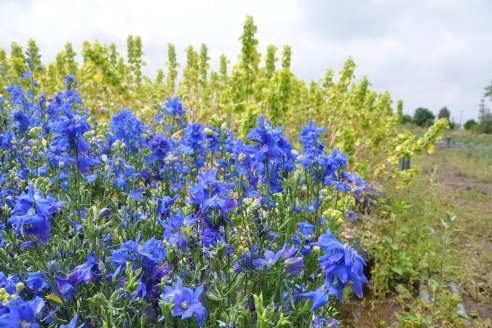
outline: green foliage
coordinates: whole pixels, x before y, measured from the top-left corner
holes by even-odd
[[[471,120],[466,121],[464,125],[465,130],[471,130],[475,128],[475,127],[479,125],[478,124],[474,119],[469,119]]]
[[[480,132],[487,134],[492,134],[492,114],[488,113],[484,115],[483,116],[480,121]]]
[[[487,86],[485,87],[484,96],[487,97],[492,100],[492,80],[491,83]]]
[[[403,114],[401,119],[401,123],[404,124],[408,124],[412,123],[412,116],[407,114]]]
[[[414,122],[417,126],[426,127],[431,126],[435,118],[435,115],[429,110],[426,108],[420,107],[415,110],[415,112],[413,118],[413,124]]]
[[[167,72],[166,93],[171,96],[175,96],[175,86],[178,73],[177,70],[178,67],[177,58],[175,47],[173,44],[168,44],[168,53]]]
[[[450,116],[451,114],[448,108],[446,107],[442,107],[444,108],[441,108],[438,114],[438,117],[436,118],[440,119],[443,118],[448,118],[446,119],[450,120]]]
[[[189,111],[188,120],[204,122],[215,113],[226,118],[228,125],[242,137],[254,126],[258,115],[265,115],[276,125],[282,125],[286,134],[295,140],[299,132],[298,127],[312,120],[319,126],[326,126],[329,130],[324,137],[329,148],[337,147],[349,155],[352,166],[368,179],[398,176],[407,181],[411,180],[412,172],[398,173],[398,162],[401,156],[410,157],[429,148],[442,134],[447,125],[439,122],[436,130],[425,138],[417,138],[409,132],[401,129],[401,123],[407,122],[409,116],[403,115],[403,103],[398,101],[394,110],[389,92],[380,93],[370,89],[370,82],[364,77],[358,81],[355,77],[355,62],[349,58],[338,75],[329,69],[322,80],[307,83],[291,72],[292,48],[284,45],[278,59],[278,48],[273,45],[268,46],[264,57],[258,52],[257,28],[252,17],[247,16],[241,37],[241,51],[237,62],[230,70],[227,58],[222,54],[218,72],[211,71],[208,46],[202,44],[199,51],[190,46],[186,50],[186,63],[182,71],[182,78],[178,79],[178,62],[175,46],[168,43],[166,68],[158,70],[154,82],[144,76],[142,70],[144,64],[141,37],[129,36],[127,40],[127,62],[121,55],[114,44],[107,45],[96,42],[84,42],[82,54],[83,62],[79,65],[75,59],[76,55],[70,42],[56,57],[55,61],[36,73],[35,78],[47,92],[52,93],[63,88],[65,74],[74,74],[80,86],[80,90],[87,106],[102,123],[107,119],[101,112],[116,112],[123,108],[131,108],[143,119],[149,123],[155,113],[154,105],[161,105],[165,98],[179,96]],[[5,76],[10,74],[13,83],[19,84],[19,77],[27,70],[22,47],[14,42],[10,58],[0,50],[0,68],[8,73],[0,76],[1,93],[5,95],[4,90],[8,83]],[[34,55],[40,52],[34,42],[29,43],[29,51]]]

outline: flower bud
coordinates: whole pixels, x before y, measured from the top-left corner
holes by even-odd
[[[205,128],[204,130],[204,134],[209,136],[213,136],[214,135],[214,131],[209,128]]]
[[[19,281],[16,285],[16,293],[19,294],[20,294],[20,293],[24,288],[24,283],[20,282]]]

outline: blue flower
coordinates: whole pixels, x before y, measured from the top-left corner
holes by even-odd
[[[87,258],[87,262],[77,266],[75,268],[69,275],[67,279],[74,287],[82,283],[92,283],[94,279],[99,280],[101,279],[101,275],[98,267],[98,263],[94,254],[90,253]]]
[[[13,215],[9,218],[9,222],[13,225],[15,231],[21,235],[35,236],[40,240],[41,244],[45,244],[48,242],[50,234],[50,217],[62,207],[63,202],[57,201],[50,195],[46,198],[44,198],[41,192],[34,189],[33,185],[28,186],[28,193],[19,197],[16,205],[13,211]]]
[[[184,117],[186,111],[183,107],[181,101],[181,99],[177,97],[173,98],[168,98],[164,105],[162,107],[163,113],[158,116],[155,118],[155,122],[160,123],[162,123],[164,119],[164,115],[173,117],[180,118]]]
[[[257,143],[256,160],[260,162],[269,161],[275,161],[292,159],[294,156],[292,153],[292,147],[284,137],[280,128],[273,129],[270,120],[265,123],[263,115],[258,118],[258,127],[251,129],[246,139]]]
[[[44,273],[38,272],[28,272],[27,274],[26,272],[27,278],[25,281],[30,290],[36,293],[41,291],[45,291],[49,290],[50,287],[48,283],[48,279],[46,275]]]
[[[342,289],[352,280],[353,285],[353,290],[359,298],[363,298],[362,283],[367,283],[368,281],[363,271],[366,264],[362,257],[351,247],[343,244],[336,239],[330,232],[327,232],[320,236],[317,243],[315,245],[319,246],[326,254],[319,257],[320,264],[327,282],[330,285],[334,283],[336,277],[338,286]]]
[[[146,273],[151,274],[152,270],[160,263],[163,262],[166,256],[166,248],[163,246],[162,241],[156,239],[153,237],[142,245],[135,241],[129,241],[120,246],[120,250],[112,250],[111,253],[110,260],[115,270],[112,277],[115,278],[126,268],[126,262],[131,262],[136,267],[142,267]]]
[[[305,222],[300,222],[295,225],[297,225],[299,229],[301,234],[306,237],[306,236],[310,236],[314,233],[314,229],[317,227],[315,225]]]
[[[81,324],[81,325],[77,327],[78,317],[78,315],[77,315],[72,318],[68,325],[61,325],[60,328],[83,328],[84,326],[84,324]]]
[[[335,296],[341,299],[342,297],[340,292],[336,286],[331,286],[325,283],[320,288],[313,292],[308,292],[299,295],[303,298],[312,299],[312,306],[310,310],[312,312],[325,305],[328,301],[330,296]]]
[[[304,258],[302,257],[293,257],[285,259],[284,263],[285,271],[297,277],[299,276],[302,271],[304,267]]]
[[[323,145],[318,141],[320,136],[328,130],[324,128],[319,128],[315,127],[313,121],[310,121],[308,126],[303,127],[301,135],[298,139],[304,146],[304,151],[311,151],[317,153],[323,150]]]
[[[353,211],[346,211],[345,214],[352,219],[353,224],[357,224],[357,220],[358,221],[356,216],[355,215]]]
[[[267,270],[271,269],[277,262],[281,256],[282,255],[282,251],[277,251],[279,252],[275,253],[273,251],[265,249],[264,252],[264,258],[260,258],[253,260],[253,264],[257,269],[262,270],[264,269]]]
[[[160,160],[164,160],[173,149],[175,147],[175,143],[173,140],[169,139],[163,134],[155,134],[152,138],[149,143],[149,147],[152,152],[152,154],[146,158],[146,164],[150,164]]]
[[[36,321],[37,316],[44,307],[44,302],[41,298],[37,297],[30,301],[24,301],[21,299],[16,299],[10,300],[6,307],[0,315],[0,327],[27,327],[36,328],[41,327]]]
[[[134,151],[138,151],[141,143],[141,139],[140,138],[143,131],[143,125],[140,119],[134,115],[131,111],[127,109],[123,109],[116,115],[112,119],[110,123],[110,127],[114,134],[115,139],[119,140],[125,143],[126,149]]]
[[[171,313],[173,317],[179,316],[183,319],[188,319],[195,315],[196,322],[200,328],[203,324],[207,315],[207,311],[200,301],[200,298],[203,291],[203,285],[197,287],[195,291],[187,287],[183,287],[181,279],[178,277],[176,288],[165,286],[165,294],[160,295],[164,301],[164,302],[170,304],[172,301],[173,307]]]
[[[204,139],[203,126],[199,124],[192,124],[187,126],[184,130],[185,134],[181,140],[181,144],[178,148],[178,151],[184,155],[189,156],[194,160],[194,165],[198,168],[202,167],[204,164],[206,156],[206,152],[204,146]]]

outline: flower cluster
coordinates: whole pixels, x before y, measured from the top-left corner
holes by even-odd
[[[355,220],[354,200],[369,187],[352,171],[348,158],[336,150],[326,148],[322,141],[324,130],[311,124],[303,128],[299,140],[303,147],[297,151],[280,129],[261,116],[245,140],[237,139],[224,121],[214,116],[210,126],[184,122],[185,109],[179,99],[168,99],[152,125],[148,125],[126,108],[110,118],[109,124],[99,123],[83,105],[74,78],[69,76],[66,81],[66,90],[50,97],[15,86],[8,87],[9,96],[0,107],[3,116],[8,117],[7,127],[0,129],[0,257],[0,326],[24,327],[49,326],[77,327],[83,324],[89,327],[210,326],[231,327],[254,326],[263,322],[281,326],[287,322],[315,327],[335,327],[338,301],[347,285],[361,298],[365,263],[353,248],[337,239],[347,216]]]

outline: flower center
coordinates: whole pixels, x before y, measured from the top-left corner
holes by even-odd
[[[186,310],[188,307],[188,305],[186,301],[183,301],[180,305],[183,310]]]
[[[21,328],[28,328],[32,326],[32,324],[26,321],[22,321],[20,325]]]

